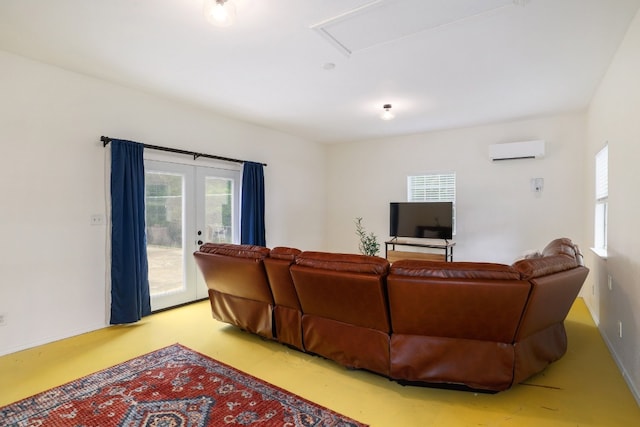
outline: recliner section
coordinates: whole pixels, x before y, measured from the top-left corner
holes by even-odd
[[[268,248],[249,245],[217,244],[204,244],[194,255],[197,264],[202,273],[207,286],[213,317],[218,320],[235,325],[245,330],[267,338],[273,338],[273,320],[274,300],[264,267],[264,260],[268,257],[270,252]]]
[[[389,341],[391,331],[386,294],[386,276],[390,265],[385,259],[360,255],[313,252],[303,252],[297,257],[296,262],[291,268],[294,286],[299,297],[302,310],[302,327],[305,350],[323,356],[351,368],[364,369],[389,376]]]
[[[273,336],[282,343],[304,351],[302,339],[302,310],[291,274],[291,267],[295,262],[297,256],[302,252],[298,249],[285,247],[275,247],[270,252],[270,256],[264,260],[266,272],[275,302],[274,319],[275,324]]]
[[[402,382],[490,391],[504,390],[539,372],[566,353],[567,341],[564,321],[588,274],[578,247],[565,237],[551,242],[541,252],[510,265],[487,263],[402,260],[390,265],[386,259],[361,255],[306,251],[284,247],[269,249],[257,246],[206,243],[194,255],[208,285],[213,317],[269,339],[273,339],[293,348],[325,357],[349,368],[365,369]]]

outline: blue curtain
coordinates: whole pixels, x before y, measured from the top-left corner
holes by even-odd
[[[111,311],[110,324],[132,323],[151,313],[146,244],[145,215],[145,181],[143,157],[144,145],[135,142],[120,140],[111,140],[111,201],[112,206],[111,261]]]
[[[265,209],[264,176],[263,165],[259,163],[248,162],[244,162],[242,182],[241,213],[241,243],[255,245],[266,246],[264,213]]]

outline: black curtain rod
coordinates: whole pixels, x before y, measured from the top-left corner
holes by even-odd
[[[244,163],[247,161],[242,160],[219,156],[178,149],[146,144],[142,144],[145,148],[175,153],[181,154],[192,155],[194,160],[200,157],[208,158],[238,163]],[[100,140],[103,142],[103,147],[105,147],[113,140],[109,137],[101,136]],[[263,166],[267,166],[268,164],[262,163]]]

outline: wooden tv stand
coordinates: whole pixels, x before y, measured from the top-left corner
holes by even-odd
[[[393,239],[385,242],[385,258],[391,263],[401,259],[433,260],[434,261],[445,261],[449,262],[453,261],[453,247],[455,246],[455,242],[445,241],[442,243],[423,243],[398,239]],[[443,253],[410,251],[404,251],[396,250],[396,246],[420,248],[435,249]]]

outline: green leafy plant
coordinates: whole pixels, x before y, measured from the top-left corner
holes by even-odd
[[[356,234],[360,238],[359,248],[360,252],[364,255],[374,256],[378,254],[380,247],[377,238],[373,232],[367,233],[364,228],[362,224],[362,217],[357,217],[354,221],[356,225]]]

